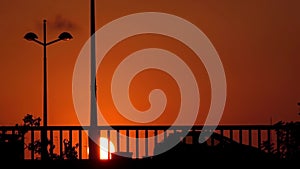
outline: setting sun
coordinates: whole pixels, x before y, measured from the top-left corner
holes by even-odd
[[[100,139],[100,159],[111,159],[111,153],[115,152],[115,148],[113,143],[106,138],[102,137]],[[109,153],[110,154],[108,158],[108,149],[110,150]],[[109,141],[109,145],[108,143]]]
[[[100,140],[100,159],[103,160],[111,159],[112,157],[111,158],[111,153],[115,152],[115,148],[113,143],[110,140],[110,143],[109,148],[108,145],[108,139],[104,137],[101,137]],[[108,157],[108,147],[109,149],[110,151],[109,152],[110,156]],[[87,148],[87,154],[89,154],[89,148]]]

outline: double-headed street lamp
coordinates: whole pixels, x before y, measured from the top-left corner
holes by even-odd
[[[46,48],[47,46],[59,41],[64,40],[69,40],[73,38],[71,34],[67,32],[64,32],[59,35],[57,39],[49,42],[46,41],[46,20],[43,20],[43,41],[39,41],[38,38],[38,37],[35,33],[31,32],[27,33],[24,37],[26,40],[33,41],[43,46],[44,50],[44,54],[43,58],[44,66],[43,65],[44,73],[43,92],[44,92],[43,97],[43,124],[44,130],[43,130],[41,138],[42,142],[42,151],[41,153],[42,159],[46,159],[47,157],[47,129],[46,131],[47,123],[47,67]]]

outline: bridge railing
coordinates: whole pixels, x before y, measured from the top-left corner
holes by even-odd
[[[48,148],[49,153],[62,157],[67,152],[65,152],[67,144],[74,147],[74,149],[77,153],[77,159],[88,159],[89,148],[88,147],[88,126],[60,126],[36,127],[24,128],[21,126],[0,126],[0,149],[1,157],[9,157],[8,153],[13,157],[24,159],[40,159],[40,154],[38,149],[42,131],[46,129],[48,139],[54,146]],[[111,158],[110,153],[114,152],[119,153],[127,153],[132,155],[131,158],[141,158],[153,155],[153,150],[156,144],[162,141],[172,133],[179,132],[188,128],[192,131],[202,131],[203,126],[199,125],[190,127],[188,126],[172,126],[172,130],[169,126],[98,126],[97,128],[101,139],[99,140],[100,146],[100,158]],[[278,126],[266,125],[218,125],[214,131],[216,133],[238,143],[256,147],[260,149],[262,148],[262,143],[265,142],[269,145],[273,144],[279,153],[280,146],[278,142],[279,136],[275,133]],[[22,146],[18,149],[14,146],[9,144],[12,138],[18,139],[18,142],[21,142]],[[269,146],[266,151],[271,151],[271,146]],[[35,144],[35,149],[30,147]],[[21,134],[21,138],[17,138]],[[213,139],[211,144],[214,144]]]

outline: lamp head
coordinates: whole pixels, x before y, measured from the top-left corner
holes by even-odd
[[[27,33],[24,37],[26,40],[30,41],[32,41],[38,38],[38,37],[35,33],[31,32]]]
[[[73,38],[71,34],[67,32],[64,32],[60,34],[58,38],[61,40],[69,40]]]

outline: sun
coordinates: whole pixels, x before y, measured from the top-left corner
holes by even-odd
[[[115,148],[113,143],[111,141],[108,141],[108,139],[104,137],[100,137],[100,159],[105,160],[113,158],[111,157],[111,153],[115,152]],[[109,156],[108,153],[108,147],[110,151],[109,152]],[[109,144],[107,143],[109,142]],[[107,146],[109,145],[109,147]]]
[[[108,156],[108,139],[104,137],[100,137],[100,159],[103,160],[107,160],[112,158],[111,153],[114,153],[115,152],[115,148],[113,143],[110,140],[110,153],[109,153],[110,155]],[[87,154],[89,154],[89,148],[87,148]]]

